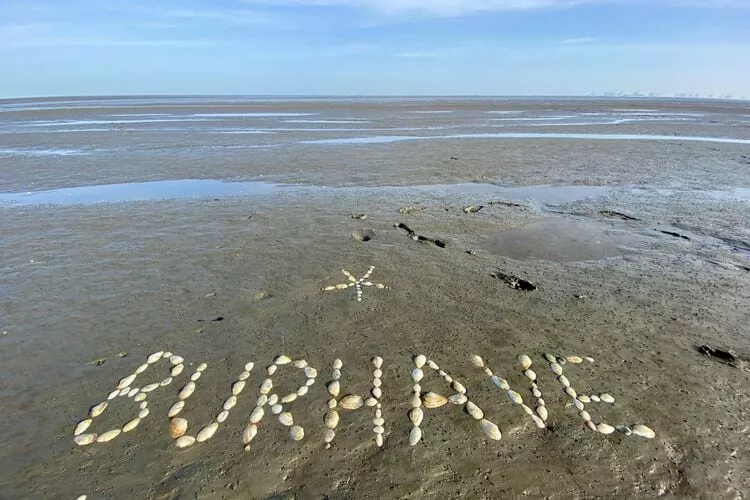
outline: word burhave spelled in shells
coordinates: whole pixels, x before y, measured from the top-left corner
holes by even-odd
[[[275,357],[267,367],[258,386],[254,409],[240,419],[247,423],[236,428],[245,451],[251,451],[251,444],[258,435],[264,419],[274,419],[287,430],[291,440],[300,441],[307,437],[321,440],[326,449],[331,447],[343,418],[350,413],[367,408],[372,408],[372,430],[375,446],[382,448],[389,433],[383,409],[384,358],[377,356],[370,360],[372,385],[369,393],[364,395],[346,391],[342,371],[345,365],[341,359],[334,360],[330,379],[325,384],[328,399],[325,405],[325,415],[319,427],[309,432],[297,423],[288,407],[309,393],[315,382],[319,372],[304,359],[296,359],[282,354]],[[73,441],[81,446],[108,442],[137,429],[140,423],[150,415],[148,399],[154,391],[162,390],[183,374],[186,365],[183,357],[164,351],[159,351],[152,354],[130,374],[120,379],[105,399],[92,405],[84,419],[77,423],[73,431]],[[488,412],[471,399],[469,387],[457,379],[426,354],[417,354],[409,370],[412,387],[410,409],[401,417],[409,420],[410,432],[388,438],[414,446],[423,443],[428,432],[424,430],[429,411],[452,406],[462,407],[467,416],[477,422],[477,427],[487,439],[497,441],[502,439],[501,427]],[[208,365],[200,362],[187,381],[176,390],[176,400],[166,413],[169,434],[177,448],[188,448],[213,438],[224,424],[230,421],[230,413],[244,393],[256,363],[248,360],[235,380],[229,385],[226,399],[213,418],[199,426],[192,426],[184,413],[187,404]],[[592,403],[615,404],[615,398],[608,392],[585,394],[578,391],[565,373],[568,368],[585,362],[593,364],[594,358],[556,355],[545,353],[543,357],[568,402],[567,407],[574,408],[583,425],[601,435],[619,434],[650,439],[655,437],[655,431],[646,425],[611,424],[601,420],[595,421],[585,406]],[[532,359],[527,354],[517,356],[518,369],[528,383],[528,397],[521,387],[513,388],[507,380],[494,372],[482,357],[473,354],[469,361],[488,378],[490,384],[504,393],[500,401],[510,400],[540,429],[545,429],[551,413],[545,402]],[[97,433],[91,429],[96,419],[106,412],[111,402],[119,398],[131,399],[137,406],[134,416],[120,426]],[[286,394],[275,392],[274,377],[281,369],[300,371],[304,378],[298,388]],[[136,379],[158,364],[166,365],[166,376],[162,381],[136,386]],[[429,379],[441,380],[448,394],[422,390],[422,382]]]

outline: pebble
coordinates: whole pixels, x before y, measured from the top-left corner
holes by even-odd
[[[175,441],[175,446],[180,449],[185,448],[191,446],[196,442],[196,438],[191,436],[182,436]]]
[[[584,356],[583,359],[591,363],[594,363],[595,359],[589,356]]]
[[[590,420],[586,420],[585,423],[587,427],[594,431],[598,431],[597,430],[596,424],[592,423],[594,422]]]
[[[591,395],[590,397],[591,401],[595,402],[599,402],[601,401],[599,397],[600,396],[595,395]]]
[[[331,429],[327,429],[324,434],[324,440],[326,443],[330,443],[335,437],[335,433],[336,432]]]
[[[426,356],[422,354],[418,354],[414,359],[414,363],[416,367],[417,368],[421,368],[426,364],[427,360]]]
[[[92,417],[87,419],[83,420],[76,425],[78,426],[75,427],[73,435],[77,436],[85,432],[90,426],[93,421]]]
[[[74,442],[80,446],[88,445],[96,441],[98,435],[95,433],[90,433],[88,434],[81,434],[74,437]]]
[[[532,414],[531,417],[534,422],[538,428],[546,428],[546,424],[544,420],[537,416]]]
[[[180,411],[184,408],[185,404],[185,400],[181,400],[172,405],[172,406],[169,410],[167,416],[169,417],[173,417],[180,413]]]
[[[340,391],[340,382],[336,380],[335,380],[328,383],[327,388],[328,392],[331,396],[336,397],[339,395]]]
[[[361,408],[364,404],[363,398],[358,395],[350,394],[343,397],[339,402],[339,406],[345,409],[354,410]]]
[[[373,407],[377,405],[378,404],[378,400],[377,399],[373,397],[370,397],[365,400],[365,405],[369,407]]]
[[[409,444],[412,446],[416,445],[422,438],[422,431],[420,427],[413,427],[410,432],[409,437]]]
[[[494,375],[493,374],[492,370],[488,367],[485,366],[483,369],[484,373],[488,376],[490,377]]]
[[[384,427],[379,425],[373,428],[373,432],[377,434],[383,434],[384,432]]]
[[[129,386],[120,390],[118,394],[120,396],[125,396],[130,391],[130,387]]]
[[[139,424],[141,419],[137,417],[128,422],[123,426],[122,431],[124,433],[130,432],[132,430]]]
[[[246,371],[241,372],[238,378],[239,381],[243,381],[250,377],[250,372],[245,370]]]
[[[579,393],[578,398],[582,403],[590,403],[591,401],[590,397],[586,395],[580,395]]]
[[[304,430],[302,427],[298,426],[292,426],[290,430],[290,437],[295,441],[299,441],[303,439],[304,437]]]
[[[151,392],[159,387],[161,385],[158,383],[151,383],[141,388],[141,392],[142,392],[146,393]]]
[[[558,381],[565,387],[570,387],[570,383],[568,379],[565,375],[561,375],[558,377]]]
[[[146,408],[148,404],[147,401],[144,401],[140,403],[139,408],[141,410]]]
[[[374,425],[379,426],[383,426],[385,421],[382,417],[377,417],[372,420],[372,421]]]
[[[622,425],[620,426],[616,426],[615,429],[623,434],[627,436],[629,436],[633,434],[632,430],[627,426],[626,425]]]
[[[262,406],[257,406],[251,413],[249,418],[249,422],[253,424],[255,424],[259,422],[263,418],[264,414],[264,410]]]
[[[119,396],[120,390],[117,390],[117,389],[111,392],[110,392],[107,398],[107,400],[111,400]]]
[[[642,424],[637,425],[633,426],[632,431],[633,434],[649,439],[653,439],[656,435],[654,430]]]
[[[542,397],[542,393],[537,389],[539,388],[533,388],[532,391],[533,396],[537,398],[541,398]]]
[[[171,384],[173,379],[171,378],[173,377],[168,377],[166,378],[160,382],[160,386],[165,386]]]
[[[532,381],[536,381],[537,377],[536,373],[532,370],[530,369],[528,369],[523,372],[525,376],[531,380]]]
[[[188,422],[185,418],[175,417],[170,419],[169,424],[169,433],[172,438],[176,439],[182,436],[186,433],[188,426]]]
[[[184,400],[191,396],[195,390],[196,385],[195,384],[193,381],[189,382],[182,388],[178,394],[178,399],[183,400]]]
[[[422,401],[419,394],[414,394],[412,398],[411,403],[412,407],[416,408],[422,406]]]
[[[527,370],[532,365],[532,361],[529,356],[525,354],[522,354],[518,356],[518,360],[522,370]]]
[[[501,440],[502,436],[501,432],[497,425],[487,420],[481,420],[481,426],[484,432],[487,437],[493,440]]]
[[[438,364],[432,360],[428,360],[427,363],[428,366],[434,370],[438,370],[440,369]]]
[[[89,418],[94,418],[102,414],[107,407],[109,402],[105,401],[91,407],[89,414]]]
[[[332,373],[332,379],[335,380],[339,380],[341,377],[341,371],[338,369],[334,369]]]
[[[335,398],[331,398],[330,400],[329,398],[327,405],[329,409],[333,409],[337,407],[338,403],[336,399]]]
[[[544,353],[543,355],[546,360],[550,363],[556,363],[557,359],[554,355],[548,353]]]
[[[520,405],[523,411],[528,415],[534,415],[534,411],[528,406],[524,404],[522,404]]]
[[[292,426],[294,422],[292,414],[289,412],[283,412],[279,414],[278,419],[281,424],[285,426]]]
[[[575,390],[571,387],[565,387],[564,392],[569,396],[574,399],[577,398],[577,394]]]
[[[465,407],[468,414],[477,420],[482,420],[484,416],[483,411],[474,403],[468,400]]]
[[[583,411],[584,409],[584,405],[581,401],[576,398],[576,399],[573,400],[573,403],[579,411]]]
[[[122,433],[122,429],[113,429],[102,434],[97,437],[96,442],[101,443],[110,441],[118,436]]]
[[[127,397],[130,398],[136,395],[140,392],[140,388],[135,387],[137,388],[133,388],[127,393]]]
[[[382,370],[381,369],[377,369],[373,371],[373,377],[376,378],[382,378],[383,374]]]
[[[371,392],[373,396],[374,397],[380,399],[378,398],[382,397],[382,390],[378,387],[374,387]]]
[[[384,441],[383,434],[376,434],[376,444],[378,447],[382,447],[384,443]]]
[[[312,386],[315,382],[316,379],[314,378],[310,378],[306,380],[305,385],[308,386]],[[379,379],[377,379],[375,380],[379,382]]]
[[[169,356],[169,360],[172,365],[176,365],[181,364],[184,362],[184,358],[180,356],[176,355]]]
[[[269,399],[267,395],[262,395],[258,397],[256,401],[256,406],[263,406],[267,403]]]

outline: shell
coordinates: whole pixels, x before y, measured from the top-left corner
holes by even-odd
[[[217,422],[222,423],[228,418],[229,412],[228,410],[223,410],[218,414],[216,418]]]
[[[150,392],[160,387],[160,383],[151,383],[141,388],[141,392],[146,393]]]
[[[333,368],[336,369],[340,370],[343,366],[343,363],[341,359],[335,359],[333,363]],[[304,366],[303,367],[304,369]]]
[[[539,398],[543,397],[542,396],[542,393],[536,387],[532,389],[532,393],[534,397]]]
[[[290,437],[295,441],[301,441],[304,437],[304,429],[300,426],[292,426],[290,430]]]
[[[307,378],[316,378],[317,376],[317,370],[310,366],[308,366],[304,368],[304,373]]]
[[[383,434],[385,431],[383,426],[382,425],[378,425],[373,428],[373,432],[377,434]]]
[[[169,424],[169,433],[172,438],[176,439],[182,436],[186,433],[188,426],[188,422],[185,418],[175,417],[170,419]]]
[[[583,359],[591,363],[594,363],[595,359],[589,356],[584,356]]]
[[[534,411],[528,406],[526,404],[522,404],[520,405],[522,409],[526,414],[531,416],[534,415]]]
[[[316,379],[314,378],[310,378],[306,380],[305,385],[308,386],[312,386],[315,382]]]
[[[475,354],[470,357],[472,364],[478,368],[482,368],[484,367],[484,363],[483,359],[479,356]]]
[[[121,379],[116,387],[118,389],[122,389],[130,386],[137,376],[138,375],[134,373],[134,374],[129,375]]]
[[[232,384],[231,389],[232,395],[236,396],[240,394],[244,389],[247,382],[243,380],[239,380]]]
[[[566,359],[562,356],[557,356],[556,359],[557,363],[562,366],[566,364],[567,363]]]
[[[324,422],[325,426],[329,429],[335,429],[339,422],[339,415],[337,411],[331,408],[326,414],[324,418]]]
[[[130,391],[130,387],[126,387],[120,390],[118,395],[120,396],[124,396]]]
[[[601,400],[598,395],[591,395],[590,398],[592,402],[600,402]]]
[[[564,392],[569,396],[574,399],[577,398],[577,394],[575,390],[571,387],[565,387],[565,388]]]
[[[202,372],[197,372],[197,371],[193,373],[190,378],[191,381],[196,381],[202,376]]]
[[[383,434],[376,434],[376,439],[375,439],[377,447],[382,447],[384,443],[384,441]]]
[[[108,394],[107,400],[111,400],[119,396],[120,391],[116,389]]]
[[[297,399],[298,395],[295,393],[290,393],[280,399],[280,402],[285,404],[293,401]]]
[[[89,418],[94,418],[102,414],[107,407],[109,402],[105,401],[91,407],[89,414]]]
[[[88,418],[79,422],[75,428],[74,431],[73,436],[77,436],[85,432],[90,426],[94,419]]]
[[[256,401],[256,406],[263,406],[268,402],[268,398],[269,399],[267,395],[262,395],[258,397]]]
[[[138,416],[125,424],[122,428],[122,432],[125,433],[129,432],[134,429],[139,424],[141,419]]]
[[[279,404],[273,404],[275,405],[271,405],[271,412],[275,415],[279,415],[283,410],[283,405]]]
[[[237,397],[233,395],[226,399],[224,403],[223,404],[223,410],[229,410],[235,406],[237,401]]]
[[[586,395],[580,395],[579,393],[578,398],[582,403],[590,403],[591,401],[591,399]]]
[[[171,378],[173,377],[168,377],[166,378],[160,382],[160,386],[165,386],[171,384],[173,379]]]
[[[291,358],[287,356],[282,354],[282,355],[277,356],[273,361],[274,364],[279,365],[284,365],[288,364],[292,362]]]
[[[546,406],[544,399],[540,398],[538,398],[537,401],[538,405],[542,406]]]
[[[600,398],[602,402],[610,403],[614,403],[615,399],[614,397],[607,393],[604,393],[599,395],[599,399]]]
[[[520,394],[512,390],[508,390],[507,393],[508,396],[511,401],[517,404],[523,404],[523,399]]]
[[[118,436],[122,433],[122,429],[113,429],[102,434],[97,437],[96,442],[101,443],[110,441]]]
[[[330,398],[328,401],[327,406],[329,409],[333,409],[337,407],[338,403],[336,399],[334,398]]]
[[[449,402],[453,404],[464,404],[468,401],[468,397],[464,394],[454,394],[448,398]]]
[[[422,431],[420,427],[413,427],[410,432],[409,437],[409,444],[412,446],[416,445],[422,438]]]
[[[443,406],[448,403],[448,398],[442,395],[432,392],[428,392],[422,395],[422,400],[426,408],[437,408]]]
[[[378,399],[382,397],[382,390],[378,387],[376,387],[372,389],[371,394],[372,392],[373,397],[378,398]]]
[[[348,394],[343,397],[339,402],[339,406],[345,409],[351,410],[355,410],[361,408],[364,404],[363,398],[361,396],[352,394]]]
[[[531,380],[532,381],[536,381],[537,377],[536,373],[532,370],[530,369],[528,369],[523,372],[525,376]]]
[[[583,360],[581,357],[577,356],[566,356],[565,358],[567,362],[575,364],[579,364],[583,362]]]
[[[138,417],[142,419],[149,415],[150,411],[148,408],[143,408],[145,409],[141,409],[138,415]]]
[[[632,433],[641,437],[645,438],[650,439],[654,438],[656,434],[654,430],[642,424],[639,424],[632,427]]]
[[[501,389],[505,390],[509,390],[511,388],[510,387],[506,380],[493,375],[491,379],[494,384]]]
[[[330,443],[335,437],[335,432],[331,429],[326,429],[325,433],[324,434],[324,440],[326,443]]]
[[[588,420],[584,422],[588,428],[594,431],[597,431],[596,423],[595,425],[593,422],[594,421]]]
[[[381,369],[377,369],[373,371],[373,377],[376,378],[382,378],[383,374],[382,370]]]
[[[534,422],[538,428],[546,428],[546,424],[545,421],[536,415],[531,415],[531,417]]]
[[[159,351],[151,354],[147,357],[147,363],[150,364],[154,363],[159,360],[160,360],[164,352],[165,351]]]
[[[525,354],[521,354],[517,358],[522,370],[527,370],[532,365],[532,361],[529,356]]]
[[[418,354],[420,355],[415,356],[414,361],[416,368],[421,368],[426,364],[427,360],[426,356],[422,354]]]
[[[583,411],[585,407],[583,403],[579,400],[577,398],[573,400],[573,403],[579,411]]]
[[[278,368],[278,366],[274,364],[267,366],[267,374],[269,377],[275,374]]]
[[[249,372],[253,370],[254,366],[254,362],[249,362],[244,365],[244,371],[248,371]],[[200,370],[200,367],[199,368]]]
[[[245,428],[242,433],[242,441],[245,445],[249,444],[252,440],[257,434],[258,429],[257,425],[253,424],[248,424]]]
[[[466,408],[467,413],[477,420],[482,420],[484,416],[483,412],[477,405],[470,401],[467,401],[465,408]]]
[[[423,370],[419,368],[416,368],[412,370],[411,374],[412,380],[416,383],[420,382],[423,378],[424,374]]]
[[[332,373],[332,379],[335,380],[339,380],[341,377],[341,371],[338,369],[334,369]]]
[[[375,368],[381,368],[383,361],[383,360],[381,357],[377,356],[372,359],[372,363]]]
[[[128,392],[127,397],[130,398],[136,395],[140,392],[140,388],[136,388],[138,387],[134,388],[133,388]]]
[[[377,399],[373,397],[370,397],[365,400],[365,405],[369,407],[373,407],[377,405],[378,404],[378,400]]]
[[[372,421],[374,425],[379,426],[383,426],[385,422],[385,420],[381,417],[377,417],[372,420]]]
[[[481,420],[480,424],[481,424],[482,429],[487,437],[493,440],[499,440],[502,438],[502,434],[498,426],[490,421],[486,420]]]
[[[162,356],[164,358],[170,358],[172,356],[172,352],[168,351],[165,351]]]
[[[191,436],[182,436],[175,441],[175,446],[180,449],[189,447],[193,445],[196,441],[196,438]]]
[[[604,434],[610,434],[614,432],[616,430],[611,425],[604,423],[600,423],[596,424],[596,429],[599,433]]]
[[[464,394],[466,393],[466,389],[461,383],[457,381],[453,381],[452,386],[452,387],[456,392],[460,394]]]
[[[147,408],[148,403],[145,401],[144,401],[140,403],[139,408],[141,409],[143,409]]]
[[[570,387],[570,383],[566,376],[565,375],[561,375],[558,377],[558,381],[565,387]]]
[[[285,426],[292,426],[294,422],[293,415],[289,412],[283,412],[279,414],[278,419],[281,424]]]
[[[411,422],[414,426],[418,426],[422,423],[424,416],[424,411],[420,408],[412,408],[409,412],[409,418]]]
[[[629,436],[633,434],[632,430],[627,426],[625,425],[619,425],[621,426],[616,426],[615,429],[619,432],[623,433],[624,435]]]
[[[296,392],[298,396],[303,396],[308,393],[309,389],[309,387],[307,386],[302,386],[298,388]]]
[[[172,405],[172,406],[169,410],[167,416],[169,417],[173,417],[180,413],[180,411],[184,408],[185,404],[185,401],[181,400]]]
[[[74,442],[80,446],[88,445],[96,441],[98,435],[95,433],[90,433],[88,434],[81,434],[74,437]]]
[[[216,432],[218,430],[219,424],[218,422],[213,422],[204,427],[200,430],[196,436],[196,442],[202,442],[206,441],[212,437]]]
[[[195,390],[196,384],[195,386],[195,382],[190,381],[182,388],[178,394],[178,398],[181,400],[184,400],[191,396]]]
[[[428,358],[427,365],[434,370],[438,370],[440,369],[438,364],[434,361]]]
[[[558,376],[562,375],[563,371],[562,367],[559,363],[554,362],[550,364],[550,368],[553,372],[554,374]]]
[[[148,363],[144,363],[137,368],[134,373],[137,374],[139,374],[146,370],[149,366],[149,364]]]
[[[485,366],[483,369],[484,372],[487,376],[492,377],[493,375],[493,374],[492,370],[488,367]]]
[[[422,401],[419,394],[414,394],[411,400],[411,406],[414,408],[421,407],[422,405]]]
[[[584,410],[582,410],[579,412],[579,416],[585,421],[590,421],[591,419],[590,413]]]
[[[184,362],[184,358],[180,356],[176,355],[173,355],[169,357],[169,361],[172,365],[176,365],[181,364]]]
[[[541,406],[541,405],[536,408],[536,412],[541,419],[546,422],[548,418],[548,412],[545,406]]]
[[[246,371],[242,371],[238,377],[239,382],[240,381],[243,381],[250,377],[250,372],[245,370]]]
[[[544,353],[543,356],[549,363],[555,363],[556,361],[556,357],[553,355],[549,353]]]
[[[253,424],[257,423],[261,420],[262,420],[264,414],[264,410],[262,406],[257,406],[251,413],[249,418],[249,422]]]

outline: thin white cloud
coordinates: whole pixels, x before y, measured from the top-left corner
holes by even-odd
[[[438,57],[438,54],[433,52],[403,52],[396,54],[396,57],[407,58],[433,58]]]
[[[561,40],[560,44],[569,45],[584,44],[593,42],[595,39],[591,37],[580,37],[578,38],[569,38]]]

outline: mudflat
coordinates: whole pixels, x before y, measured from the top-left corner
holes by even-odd
[[[0,496],[7,498],[326,498],[673,497],[742,498],[749,485],[750,329],[750,110],[747,103],[718,101],[503,99],[333,99],[95,98],[0,102],[0,179],[3,281],[0,335],[4,433],[0,438]],[[445,377],[459,381],[483,417],[464,403],[423,409],[420,441],[411,446],[415,357],[427,356],[443,373],[423,365],[418,393],[461,394]],[[219,424],[214,436],[180,450],[171,436],[168,413],[196,371],[195,390],[176,417],[188,420],[186,435],[195,436],[213,421]],[[378,405],[349,410],[338,400],[335,438],[326,446],[330,389],[340,359],[339,400],[350,393],[368,400],[378,379]],[[103,400],[109,404],[80,435],[114,436],[111,441],[78,445],[73,430]],[[654,429],[653,438],[590,430],[578,404],[595,423]],[[471,359],[474,354],[538,416],[545,406],[543,428]],[[258,399],[268,377],[278,399],[311,385],[281,409]],[[260,402],[265,411],[247,448],[242,436]],[[290,413],[305,437],[296,441],[274,411]],[[550,366],[545,354],[593,359]],[[123,378],[140,370],[124,394],[108,399]],[[531,359],[536,388],[517,360],[523,353]],[[479,420],[497,423],[502,439],[489,438]],[[734,358],[707,355],[702,345],[733,352]],[[161,350],[179,357],[147,363],[148,356]],[[115,434],[141,413],[135,429]],[[273,364],[280,354],[300,362]],[[576,398],[555,372],[560,367]],[[614,403],[593,400],[610,393]],[[236,404],[224,406],[235,390]]]

